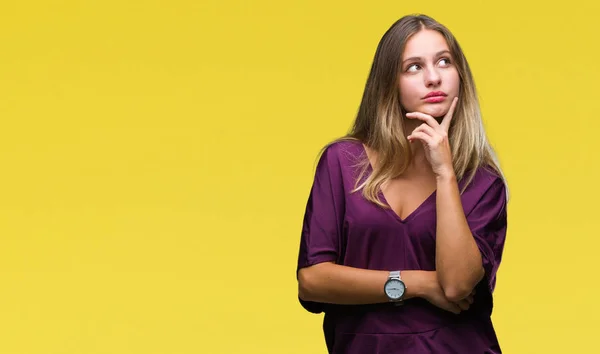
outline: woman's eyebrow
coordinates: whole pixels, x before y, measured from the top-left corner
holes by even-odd
[[[450,54],[450,51],[445,49],[445,50],[440,51],[435,54],[435,57],[437,57],[443,54]],[[420,60],[423,58],[419,57],[411,57],[406,59],[402,62],[404,63],[411,60]]]

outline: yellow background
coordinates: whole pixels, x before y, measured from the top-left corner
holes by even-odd
[[[100,353],[325,353],[320,317],[303,311],[296,299],[295,265],[303,212],[312,179],[315,156],[323,144],[345,132],[354,118],[378,41],[390,25],[404,14],[423,11],[447,25],[460,41],[475,74],[488,134],[497,150],[511,188],[508,238],[497,286],[494,322],[505,353],[598,353],[598,273],[599,127],[600,60],[597,35],[598,2],[576,0],[562,3],[514,1],[498,3],[475,1],[427,1],[418,6],[405,1],[63,1],[3,1],[0,13],[0,354]]]

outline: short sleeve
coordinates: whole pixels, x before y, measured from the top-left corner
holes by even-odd
[[[507,227],[507,203],[506,188],[503,179],[496,177],[494,180],[484,192],[479,200],[471,211],[467,216],[467,221],[470,227],[472,234],[481,253],[482,261],[485,272],[485,277],[490,292],[493,292],[496,284],[496,276],[502,257],[506,237]]]
[[[341,233],[345,203],[345,195],[343,187],[342,170],[336,146],[332,145],[326,148],[319,160],[305,210],[301,233],[297,270],[323,262],[337,262],[340,256],[340,247]],[[323,311],[322,304],[300,300],[304,308],[311,312],[318,313]]]

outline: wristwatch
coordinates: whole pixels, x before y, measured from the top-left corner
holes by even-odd
[[[391,271],[387,280],[384,286],[384,291],[390,302],[393,302],[398,304],[402,304],[405,292],[406,292],[406,285],[402,280],[400,275],[400,271]]]

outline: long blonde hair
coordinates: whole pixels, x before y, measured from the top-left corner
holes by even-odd
[[[478,167],[484,166],[490,168],[505,180],[495,153],[488,141],[483,124],[475,85],[470,68],[462,50],[454,36],[447,28],[427,15],[408,15],[395,22],[384,34],[378,45],[367,81],[360,106],[352,128],[346,135],[329,143],[321,150],[319,155],[329,146],[334,143],[347,140],[359,141],[377,153],[377,163],[372,166],[373,170],[366,180],[359,185],[370,164],[367,157],[359,164],[363,167],[352,193],[361,190],[365,198],[383,207],[389,207],[380,201],[378,195],[383,183],[402,174],[410,164],[412,159],[411,148],[403,130],[402,120],[406,113],[400,103],[399,74],[402,56],[407,40],[416,33],[424,29],[435,30],[445,37],[455,63],[460,79],[459,99],[449,131],[449,139],[455,173],[458,181],[466,176],[466,181],[461,192],[470,184]]]

